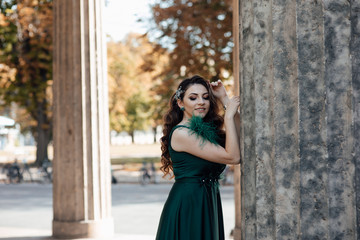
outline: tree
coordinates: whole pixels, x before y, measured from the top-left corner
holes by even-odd
[[[163,121],[163,116],[165,115],[165,111],[168,109],[169,105],[169,100],[174,91],[171,90],[173,85],[174,85],[174,80],[171,75],[169,75],[162,78],[158,78],[154,82],[154,84],[151,89],[152,102],[151,103],[152,109],[151,107],[152,117],[152,124],[154,136],[154,142],[156,142],[157,126],[162,125]]]
[[[153,106],[155,106],[153,117],[158,126],[162,121],[162,117],[168,107],[169,100],[177,85],[179,79],[196,74],[201,75],[211,81],[219,79],[226,80],[231,79],[232,75],[232,59],[231,54],[233,45],[232,38],[232,15],[231,0],[157,0],[152,6],[152,14],[153,26],[149,30],[147,35],[153,38],[153,51],[144,56],[144,63],[140,68],[145,72],[155,72],[154,66],[158,63],[159,56],[167,56],[166,61],[162,63],[161,67],[154,76],[154,79],[161,79],[155,81],[152,89],[154,102]]]
[[[154,144],[156,141],[157,127],[162,124],[165,109],[167,109],[169,100],[172,93],[171,89],[174,84],[174,80],[171,73],[165,76],[163,75],[164,71],[168,66],[169,62],[169,55],[167,49],[161,48],[158,44],[148,41],[146,43],[150,46],[148,51],[143,54],[142,57],[143,61],[141,66],[139,68],[143,75],[149,75],[151,78],[151,87],[149,90],[151,101],[150,107],[151,117],[152,119],[151,124],[154,136]],[[147,39],[146,35],[142,37]],[[155,50],[156,47],[159,50]]]
[[[1,30],[0,41],[0,62],[4,67],[2,69],[8,68],[16,71],[15,76],[12,78],[5,74],[0,74],[0,94],[4,102],[8,105],[13,102],[24,108],[34,121],[34,125],[29,126],[34,136],[37,143],[36,160],[36,165],[41,165],[44,160],[48,158],[47,147],[51,138],[52,129],[51,96],[52,74],[52,1],[48,0],[19,0],[17,1],[0,1],[1,14],[0,17]]]
[[[131,96],[126,102],[125,106],[126,114],[127,112],[126,117],[124,122],[122,122],[123,127],[125,131],[127,131],[130,135],[132,139],[132,143],[134,143],[134,134],[135,130],[145,130],[147,126],[148,127],[150,120],[151,112],[148,111],[150,107],[149,105],[150,101],[146,97],[146,96],[143,92],[139,91]]]
[[[108,50],[108,75],[109,97],[109,105],[110,125],[110,129],[119,132],[125,130],[122,123],[126,121],[126,116],[125,103],[126,101],[136,89],[133,82],[136,61],[133,56],[129,50],[123,43],[119,43],[109,42],[107,50]]]
[[[116,43],[112,42],[108,42],[108,68],[109,90],[109,101],[110,123],[111,129],[119,132],[126,131],[133,137],[134,130],[144,130],[151,125],[155,130],[157,125],[153,118],[156,107],[154,100],[156,97],[152,88],[155,82],[161,81],[153,76],[159,73],[161,64],[166,62],[166,55],[156,55],[148,56],[153,50],[153,44],[145,37],[138,34],[131,33],[121,42]],[[155,58],[158,61],[151,66],[151,71],[144,71],[141,67],[147,59]]]
[[[157,40],[159,44],[154,50],[160,52],[166,48],[170,51],[169,55],[170,57],[169,64],[162,74],[163,77],[168,76],[177,79],[187,76],[198,74],[210,80],[227,79],[232,75],[232,61],[231,54],[233,45],[232,38],[232,15],[231,0],[157,0],[152,7],[152,15],[154,22],[154,27],[148,32],[158,36]],[[151,61],[146,64],[151,65]]]

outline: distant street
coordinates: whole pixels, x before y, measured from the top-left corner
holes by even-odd
[[[156,157],[161,155],[161,147],[159,143],[153,144],[133,144],[125,145],[110,145],[110,156],[113,160],[113,158],[126,158],[130,157],[134,158],[139,157]],[[0,163],[13,162],[16,157],[20,162],[26,161],[28,163],[34,162],[36,155],[36,146],[20,146],[18,147],[10,147],[6,149],[0,151]],[[53,146],[49,145],[48,149],[49,159],[52,160],[53,158]]]
[[[52,184],[29,184],[0,184],[0,239],[37,239],[29,237],[40,236],[47,236],[51,235],[52,220]],[[112,213],[115,224],[115,234],[125,240],[140,239],[154,239],[156,232],[158,223],[162,208],[172,184],[151,184],[144,186],[137,184],[117,184],[112,186]],[[221,186],[222,201],[223,205],[224,219],[226,237],[228,238],[230,232],[234,225],[234,209],[233,186]],[[141,236],[137,239],[133,236]]]

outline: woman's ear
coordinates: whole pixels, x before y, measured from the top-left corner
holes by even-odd
[[[177,101],[177,104],[179,108],[183,107],[183,104],[181,100],[179,98]]]

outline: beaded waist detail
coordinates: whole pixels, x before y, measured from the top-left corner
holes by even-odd
[[[203,185],[211,186],[212,185],[216,185],[217,187],[218,183],[219,177],[214,177],[205,176],[201,177],[191,177],[181,178],[174,181],[177,183],[199,183]]]

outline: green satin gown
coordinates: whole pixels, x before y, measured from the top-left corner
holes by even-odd
[[[185,152],[178,152],[172,149],[170,143],[169,149],[171,158],[173,163],[173,169],[175,177],[175,182],[172,187],[163,209],[157,233],[156,240],[224,240],[224,231],[222,209],[218,183],[219,177],[226,165],[212,162],[205,160]],[[181,125],[178,125],[173,128],[169,138],[171,143],[172,132],[179,127],[189,127]]]

